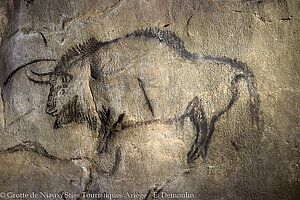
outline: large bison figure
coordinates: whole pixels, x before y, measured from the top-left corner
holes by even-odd
[[[254,75],[245,63],[226,57],[217,57],[190,53],[185,47],[184,42],[172,32],[151,28],[144,30],[139,30],[116,39],[104,42],[100,42],[93,38],[68,50],[57,63],[53,71],[41,73],[33,70],[27,75],[30,80],[38,84],[49,84],[50,88],[45,112],[56,117],[54,125],[55,129],[72,122],[85,124],[96,133],[99,138],[99,151],[104,151],[109,147],[109,143],[115,132],[131,126],[139,126],[152,123],[174,123],[179,122],[182,126],[185,119],[189,119],[195,129],[195,139],[187,156],[187,163],[193,162],[200,157],[205,158],[218,119],[225,113],[230,110],[239,97],[239,82],[244,81],[247,89],[251,123],[254,130],[258,129],[259,98],[255,86]],[[214,107],[201,98],[202,93],[209,90],[213,91],[211,84],[214,80],[207,81],[210,77],[221,76],[222,70],[227,72],[222,80],[229,87],[224,103]],[[209,114],[204,110],[210,110]],[[179,106],[178,110],[173,108]]]

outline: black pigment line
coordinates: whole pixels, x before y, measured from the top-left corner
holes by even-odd
[[[26,75],[29,80],[37,84],[44,84],[49,85],[50,84],[50,80],[46,81],[42,81],[36,80],[32,78],[27,75]]]
[[[104,127],[105,127],[105,130],[108,130],[110,126],[111,122],[111,119],[110,108],[108,108],[106,109],[103,105],[103,110],[104,111],[100,112],[100,118]]]
[[[35,59],[37,60],[33,60],[30,62],[25,64],[18,67],[14,70],[13,71],[13,72],[9,74],[9,75],[4,83],[4,85],[6,85],[13,75],[20,70],[29,65],[32,64],[45,61],[58,61],[55,59]]]
[[[120,147],[116,150],[115,155],[115,161],[114,165],[111,170],[109,174],[109,176],[111,176],[116,175],[114,174],[118,171],[120,163],[122,159],[122,157]]]
[[[241,71],[245,74],[246,77],[251,76],[249,77],[253,77],[253,73],[250,70],[245,63],[238,61],[234,59],[229,58],[224,56],[222,57],[204,56],[202,58],[207,61],[213,61],[222,63],[226,64],[230,64],[228,65],[232,67],[232,68],[236,70]]]
[[[174,33],[170,31],[162,30],[157,29],[159,28],[147,28],[149,29],[142,30],[138,30],[131,33],[126,34],[125,36],[121,37],[108,41],[99,44],[99,47],[101,47],[113,44],[119,42],[120,40],[129,38],[134,37],[139,37],[152,38],[158,40],[159,42],[164,44],[176,52],[183,58],[193,61],[197,61],[199,59],[199,55],[198,54],[189,52],[185,47],[184,42]]]
[[[92,161],[92,159],[88,157],[78,157],[64,158],[60,158],[56,156],[49,154],[45,148],[39,143],[35,141],[22,141],[21,143],[9,148],[0,151],[0,154],[7,154],[19,152],[23,151],[32,152],[39,155],[47,158],[52,160],[61,161],[66,161],[83,160],[88,160]]]
[[[139,86],[141,89],[143,94],[146,101],[146,103],[153,117],[154,117],[154,114],[152,106],[148,97],[144,88],[144,84],[140,78],[137,78],[139,85]]]
[[[232,96],[228,104],[225,109],[221,110],[218,114],[213,116],[210,122],[209,131],[207,138],[204,144],[204,150],[205,156],[207,155],[208,147],[211,141],[211,139],[215,129],[215,124],[223,114],[229,111],[233,105],[238,99],[239,92],[238,89],[238,83],[241,79],[245,78],[244,75],[240,74],[236,76],[235,76],[233,80],[231,82],[231,88]]]
[[[50,155],[40,143],[31,141],[24,141],[22,143],[12,147],[10,147],[5,150],[0,151],[0,154],[7,153],[12,153],[20,151],[31,151],[40,155],[48,158],[54,160],[60,160],[60,159],[52,155]]]
[[[118,126],[119,124],[121,129],[122,125],[123,124],[121,124],[125,115],[124,113],[119,115],[119,116],[116,122],[112,124],[112,121],[110,117],[110,109],[108,109],[108,111],[106,115],[109,115],[105,117],[101,116],[102,122],[102,127],[99,131],[99,137],[98,150],[101,152],[105,151],[108,149],[109,143],[113,138],[116,135],[114,134],[120,130],[118,130]],[[103,137],[100,136],[104,135],[103,136]],[[102,115],[104,114],[99,114]]]
[[[197,95],[188,106],[186,112],[183,116],[184,117],[189,117],[191,122],[192,122],[196,133],[196,137],[194,142],[190,150],[187,155],[187,163],[190,163],[200,157],[204,158],[204,152],[202,152],[202,148],[207,137],[207,131],[208,133],[207,126],[207,117],[201,102],[198,98]],[[200,133],[201,131],[201,138],[199,137]],[[181,116],[181,120],[185,120],[182,118]]]
[[[142,36],[148,38],[152,38],[156,39],[161,43],[165,44],[166,45],[170,48],[174,50],[176,52],[183,58],[194,61],[198,60],[199,58],[198,54],[193,54],[187,50],[186,49],[183,41],[174,33],[170,31],[163,31],[156,28],[149,28],[145,30],[139,30],[134,32],[133,35],[136,37],[140,37]]]
[[[231,88],[232,96],[228,104],[225,109],[221,110],[218,114],[213,116],[210,122],[209,130],[207,127],[207,122],[206,115],[200,101],[197,96],[189,103],[185,112],[180,118],[182,124],[185,117],[189,117],[191,122],[193,123],[194,128],[196,132],[196,138],[188,154],[187,158],[187,162],[190,163],[194,161],[200,157],[200,155],[203,159],[206,157],[208,149],[214,130],[215,124],[223,114],[229,111],[230,109],[238,99],[239,92],[238,89],[238,82],[243,79],[245,79],[245,74],[240,74],[235,76],[231,82]],[[199,138],[199,133],[201,131],[202,135],[200,140]],[[208,136],[207,134],[208,131]]]
[[[2,113],[3,121],[4,131],[6,132],[7,123],[6,116],[6,110],[4,96],[4,88],[2,88],[0,87],[1,96],[2,104]]]
[[[99,129],[98,136],[98,146],[97,148],[100,153],[107,150],[108,145],[106,141],[110,133],[111,120],[110,109],[111,108],[107,108],[107,110],[103,105],[101,111],[96,111],[98,112],[98,116],[101,122],[101,125]]]
[[[42,37],[44,43],[46,47],[48,47],[46,38],[42,32],[39,32]]]
[[[121,128],[121,130],[124,130],[130,128],[135,128],[141,126],[145,126],[153,124],[162,124],[171,125],[177,122],[178,122],[178,118],[169,118],[165,119],[156,119],[145,121],[129,121],[122,123]]]
[[[111,123],[105,128],[107,129],[105,133],[106,133],[103,140],[104,145],[105,149],[104,150],[106,151],[108,149],[109,143],[114,137],[116,132],[120,131],[118,130],[117,130],[118,125],[120,125],[120,128],[125,115],[125,113],[121,114],[120,114],[116,122],[111,125]]]
[[[32,70],[30,70],[32,74],[33,72],[34,75],[41,76],[46,76],[54,74],[52,73],[54,72],[40,73],[35,72]]]
[[[220,63],[228,64],[235,70],[243,72],[243,77],[240,77],[245,80],[247,84],[249,97],[249,104],[251,116],[251,120],[253,128],[255,129],[259,128],[259,115],[260,99],[258,93],[257,95],[257,90],[255,86],[254,75],[247,65],[248,64],[226,57],[222,57],[204,56],[203,59],[209,61],[222,62]]]
[[[120,114],[117,120],[113,125],[112,127],[112,131],[114,132],[118,125],[122,123],[123,119],[124,119],[125,113],[121,113],[123,114]]]

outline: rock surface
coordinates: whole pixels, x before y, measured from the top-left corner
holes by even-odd
[[[36,199],[109,199],[109,197],[121,199],[153,199],[156,193],[161,200],[178,194],[183,199],[300,199],[299,163],[300,127],[299,123],[300,109],[300,56],[300,0],[243,0],[227,1],[219,0],[167,1],[111,0],[6,0],[0,2],[0,34],[1,48],[0,79],[1,83],[0,116],[0,199],[27,199],[19,193],[31,195]]]

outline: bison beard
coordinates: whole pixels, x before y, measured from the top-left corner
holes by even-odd
[[[82,108],[84,107],[80,103],[78,99],[78,95],[75,95],[72,100],[70,100],[67,104],[63,106],[61,110],[57,116],[57,118],[54,124],[54,129],[57,129],[61,127],[65,124],[71,123],[73,122],[79,124],[86,124],[90,129],[95,131],[97,128],[97,120],[96,116],[92,115],[92,111],[89,109],[87,111]]]

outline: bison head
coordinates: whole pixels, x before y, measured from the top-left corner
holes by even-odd
[[[58,114],[64,104],[64,102],[66,103],[67,102],[66,98],[66,94],[69,88],[70,83],[73,78],[71,74],[59,72],[38,73],[31,70],[31,74],[32,75],[28,76],[28,79],[36,83],[41,84],[46,84],[50,85],[50,88],[46,105],[46,113],[54,116]]]

